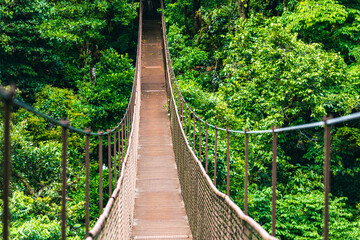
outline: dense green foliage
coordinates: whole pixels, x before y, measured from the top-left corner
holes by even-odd
[[[200,116],[213,124],[234,129],[268,129],[274,126],[283,127],[318,121],[327,115],[339,116],[360,111],[360,4],[350,0],[273,0],[201,1],[165,1],[168,37],[174,68],[183,95]],[[119,122],[127,105],[134,72],[131,59],[135,56],[137,4],[130,0],[56,0],[3,0],[0,5],[0,82],[4,85],[17,83],[19,97],[56,119],[70,119],[72,125],[79,128],[92,127],[93,131],[110,128]],[[61,129],[37,116],[21,109],[15,109],[13,130],[13,165],[11,209],[12,213],[11,239],[59,239],[60,219]],[[323,143],[322,128],[279,134],[278,167],[277,236],[282,239],[322,239],[323,187]],[[330,235],[332,239],[360,239],[360,131],[359,120],[333,127],[331,178]],[[271,135],[250,136],[250,158],[249,215],[270,231],[271,191]],[[69,239],[82,239],[85,233],[84,224],[85,169],[84,164],[84,137],[71,132],[69,139],[68,176],[68,215],[67,230]],[[243,135],[231,135],[231,197],[239,206],[243,206],[244,156]],[[91,149],[91,169],[90,216],[92,225],[98,215],[97,173],[98,169],[96,139],[93,139]],[[226,135],[220,131],[218,146],[218,188],[225,192],[226,174]],[[209,172],[213,176],[214,150],[211,146],[209,150],[210,159]],[[214,145],[214,131],[210,130],[210,146]],[[105,165],[105,180],[108,171]],[[105,192],[105,203],[108,197]]]
[[[32,104],[34,108],[43,112],[58,120],[69,119],[72,126],[79,128],[91,127],[93,131],[104,130],[116,126],[123,116],[130,96],[134,74],[134,61],[137,38],[137,13],[139,4],[131,0],[96,0],[92,1],[82,0],[5,0],[0,3],[0,84],[5,85],[13,83],[17,84],[18,97]],[[61,128],[23,109],[15,109],[12,135],[13,149],[11,215],[11,239],[60,239],[61,183]],[[85,235],[85,211],[84,207],[85,183],[84,136],[71,132],[69,138],[68,165],[67,235],[69,239],[83,239]],[[91,160],[90,219],[92,227],[98,216],[98,181],[97,138],[92,138],[91,143]],[[107,178],[108,168],[104,164],[104,190],[108,185]],[[104,203],[109,198],[105,189]]]
[[[41,0],[37,1],[15,0],[10,0],[2,3],[1,8],[1,19],[0,26],[2,30],[0,55],[1,59],[1,66],[0,79],[3,84],[15,82],[23,92],[22,97],[29,98],[28,101],[34,101],[34,94],[47,84],[59,87],[76,87],[77,82],[83,80],[86,75],[90,75],[90,70],[99,62],[102,55],[101,51],[113,48],[122,54],[128,51],[134,52],[135,45],[133,40],[136,39],[136,24],[130,24],[136,16],[136,6],[139,4],[129,3],[125,0],[109,1],[102,0],[90,1],[51,1]],[[96,76],[91,76],[91,81],[96,82]]]
[[[360,4],[350,1],[316,0],[286,1],[229,1],[220,3],[216,1],[201,1],[201,7],[194,9],[195,1],[167,1],[165,10],[168,38],[174,69],[182,94],[196,112],[206,120],[223,128],[260,130],[269,129],[273,126],[284,127],[319,121],[325,116],[341,116],[360,111],[360,63],[359,56],[360,24]],[[323,132],[321,128],[279,134],[278,163],[277,237],[284,239],[322,239],[323,183]],[[359,120],[333,126],[331,180],[330,237],[334,239],[358,239],[360,223],[360,196],[357,190],[360,186],[360,149]],[[267,229],[271,230],[271,135],[250,135],[250,179],[249,214]],[[243,207],[244,156],[243,135],[231,135],[231,198]],[[226,188],[226,135],[220,131],[218,146],[218,188],[224,192]],[[213,140],[210,144],[210,176],[213,176]],[[244,2],[248,3],[248,18],[243,14]],[[214,140],[214,131],[210,131],[210,138]]]

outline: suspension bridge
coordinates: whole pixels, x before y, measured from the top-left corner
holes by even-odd
[[[276,239],[276,229],[277,133],[324,126],[324,230],[324,239],[329,239],[330,148],[330,133],[331,125],[360,118],[360,113],[334,119],[326,119],[320,122],[291,127],[258,131],[238,131],[220,128],[204,121],[187,105],[177,85],[172,69],[166,34],[165,20],[162,12],[161,24],[156,20],[142,20],[142,3],[140,3],[138,44],[136,68],[132,93],[127,110],[121,122],[115,127],[104,132],[93,132],[89,129],[82,130],[72,127],[68,121],[58,121],[35,109],[14,97],[15,90],[0,89],[1,95],[4,101],[4,150],[3,181],[4,185],[3,196],[3,240],[9,239],[10,212],[9,207],[11,156],[10,122],[13,105],[18,105],[62,127],[63,150],[62,155],[62,239],[66,239],[66,222],[67,140],[69,131],[74,131],[85,135],[86,194],[85,199],[85,213],[86,239],[212,239]],[[248,138],[249,134],[272,134],[273,138],[272,161],[272,230],[270,234],[248,215]],[[244,211],[230,199],[229,173],[230,169],[229,138],[230,134],[245,134],[245,156]],[[89,165],[90,159],[89,146],[91,138],[99,138],[99,218],[94,226],[89,227]],[[218,135],[220,131],[224,132],[227,140],[227,163],[226,194],[217,189],[217,147]],[[108,141],[107,156],[107,164],[109,171],[109,201],[103,207],[103,166],[106,161],[103,157],[103,140]],[[209,127],[215,130],[214,160],[214,175],[211,179],[208,173]]]

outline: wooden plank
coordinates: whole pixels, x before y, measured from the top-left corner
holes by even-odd
[[[140,135],[138,153],[139,151],[134,218],[134,223],[132,235],[132,239],[192,239],[191,231],[189,225],[181,193],[181,189],[178,177],[172,143],[168,113],[166,108],[167,100],[165,89],[165,76],[162,56],[159,52],[161,44],[161,28],[156,21],[145,21],[143,27],[143,41],[147,46],[144,52],[142,62],[142,94],[140,116]]]

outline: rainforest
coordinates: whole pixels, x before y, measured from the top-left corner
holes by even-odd
[[[195,113],[210,124],[235,130],[267,130],[273,127],[280,128],[321,121],[325,117],[340,117],[360,111],[360,2],[351,0],[164,0],[167,39],[177,85],[187,103]],[[135,70],[140,2],[131,0],[2,0],[0,7],[0,84],[7,87],[16,84],[16,97],[57,120],[69,119],[72,126],[82,129],[89,127],[94,131],[110,129],[118,124],[126,110],[132,89]],[[10,239],[61,239],[61,128],[22,108],[14,107],[12,130],[11,220]],[[279,134],[277,154],[278,173],[277,188],[277,238],[282,239],[322,239],[324,189],[323,180],[324,150],[323,127]],[[331,157],[330,229],[330,239],[360,239],[360,120],[355,120],[332,126]],[[249,137],[249,191],[248,214],[269,232],[271,231],[271,150],[272,134],[256,134]],[[84,136],[72,131],[69,136],[68,167],[68,208],[67,233],[68,239],[84,239],[85,235],[85,187]],[[230,138],[230,197],[241,209],[244,205],[244,134]],[[97,142],[90,143],[90,226],[94,226],[99,214]],[[217,188],[226,194],[226,133],[219,133],[218,151]],[[209,147],[209,177],[214,175],[214,149]],[[107,178],[110,169],[104,164],[104,189],[109,185]],[[215,139],[215,130],[209,130],[209,139]],[[203,142],[202,153],[197,148],[194,153],[204,155],[205,147]],[[108,192],[104,191],[104,204],[109,198]],[[4,134],[4,125],[0,123],[0,134]]]
[[[360,5],[357,1],[309,0],[286,0],[280,1],[262,0],[212,1],[165,1],[165,16],[167,27],[167,34],[174,72],[182,95],[195,113],[207,122],[222,128],[260,130],[285,127],[320,121],[326,116],[336,117],[358,112],[360,105],[359,93],[360,89]],[[307,129],[278,135],[277,219],[276,236],[281,239],[322,239],[323,215],[323,166],[324,162],[323,139],[323,129]],[[360,222],[359,181],[360,139],[359,120],[335,126],[332,130],[331,163],[330,239],[358,239]],[[261,224],[267,231],[271,232],[271,133],[249,136],[249,215]],[[244,136],[230,137],[230,196],[240,207],[244,207]],[[217,187],[226,193],[226,133],[218,133],[218,151]],[[213,179],[214,163],[214,148],[209,146],[209,174]],[[208,132],[214,140],[215,130]]]

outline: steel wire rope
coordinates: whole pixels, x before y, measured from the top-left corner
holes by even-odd
[[[166,53],[165,54],[169,56],[169,59],[172,76],[170,76],[170,80],[173,77],[176,86],[181,99],[185,104],[185,105],[194,116],[203,123],[215,129],[216,128],[222,131],[228,131],[231,133],[240,133],[245,134],[245,130],[234,130],[223,128],[218,127],[209,123],[196,114],[194,110],[190,107],[185,98],[181,92],[178,82],[175,75],[172,63],[170,52],[167,46],[165,48]],[[309,123],[276,129],[275,132],[283,132],[299,130],[304,129],[313,128],[326,125],[324,121],[318,121],[320,122]],[[338,117],[327,121],[327,124],[331,125],[348,121],[358,119],[360,119],[360,111],[355,113],[344,116]],[[273,131],[271,128],[266,130],[262,130],[246,131],[247,134],[253,134],[272,133]],[[166,27],[164,30],[165,34],[165,38],[167,45],[169,45],[167,37]]]
[[[137,97],[140,91],[137,91],[139,78],[141,75],[141,53],[142,49],[141,45],[142,33],[142,1],[140,1],[139,8],[139,24],[138,37],[137,44],[138,42],[136,57],[137,55],[136,63],[136,67],[134,79],[132,92],[126,113],[125,112],[124,117],[118,126],[122,126],[121,129],[121,148],[125,147],[128,151],[122,152],[121,161],[122,166],[121,168],[121,172],[119,172],[119,179],[118,184],[98,219],[92,229],[89,233],[89,237],[85,238],[88,240],[97,239],[102,233],[104,229],[104,225],[109,221],[112,216],[110,214],[114,208],[115,202],[119,197],[119,192],[125,189],[120,187],[120,183],[124,183],[126,174],[125,171],[129,171],[129,167],[126,167],[131,153],[130,143],[130,139],[133,138],[133,133],[134,129],[132,125],[134,124],[136,120],[135,116],[138,114],[136,110],[137,102]],[[126,115],[129,109],[132,114],[132,118],[128,120]],[[126,231],[124,227],[128,224],[120,224],[123,226],[120,230],[123,235]],[[127,121],[130,121],[130,126],[131,130],[127,129],[126,125]],[[129,146],[126,142],[127,134],[129,134]],[[108,228],[105,232],[109,230]],[[116,211],[116,207],[114,211]],[[111,133],[112,131],[108,132]],[[125,221],[124,219],[121,220]]]
[[[89,132],[82,129],[77,128],[70,125],[64,124],[61,120],[57,120],[43,112],[36,109],[28,103],[25,102],[18,98],[13,99],[14,103],[14,104],[47,120],[57,125],[58,126],[64,127],[75,132],[85,135],[90,135],[94,136],[107,135],[114,132],[115,131],[119,128],[127,115],[130,109],[133,97],[134,91],[133,91],[135,84],[135,79],[133,82],[132,90],[126,110],[121,121],[113,129],[112,127],[110,131],[102,132],[104,133]],[[0,95],[3,99],[7,99],[6,100],[10,98],[10,92],[6,91],[4,87],[0,87]],[[136,59],[136,66],[138,65]]]
[[[272,129],[265,130],[249,131],[246,129],[243,131],[220,128],[206,122],[192,110],[182,94],[172,67],[172,63],[169,51],[167,47],[168,43],[166,35],[166,29],[164,29],[165,52],[167,60],[167,71],[172,71],[172,76],[169,76],[169,83],[171,87],[170,91],[172,99],[174,103],[176,113],[179,119],[178,105],[179,106],[178,99],[180,98],[182,110],[184,104],[189,113],[189,127],[190,127],[191,113],[192,115],[193,113],[194,123],[196,118],[201,122],[205,123],[206,131],[209,126],[215,129],[215,160],[214,181],[213,185],[216,187],[216,160],[217,138],[217,131],[219,130],[227,132],[227,162],[229,162],[229,133],[241,133],[245,135],[245,154],[247,159],[248,151],[248,134],[272,133],[273,137],[272,160],[272,218],[271,222],[272,230],[272,234],[275,240],[276,220],[276,192],[277,170],[276,162],[277,154],[277,133],[313,128],[324,126],[324,153],[325,157],[324,168],[324,186],[325,190],[324,192],[325,198],[324,205],[324,239],[328,239],[329,231],[329,203],[330,181],[330,157],[331,125],[345,122],[357,119],[360,119],[360,112],[356,112],[348,115],[335,118],[328,118],[324,117],[322,121],[303,124],[280,128],[271,127]],[[185,130],[181,125],[181,121],[178,121],[180,129],[184,129],[185,132],[184,138],[188,148],[196,159],[195,150],[191,152],[190,132],[190,128],[189,129],[189,141],[187,141],[186,132],[186,125]],[[245,210],[247,215],[247,198],[246,196]],[[164,11],[162,15],[163,27],[164,28]],[[172,83],[175,83],[177,87],[172,87]],[[246,169],[248,166],[248,161],[246,161]],[[206,171],[206,176],[209,177],[207,170]],[[227,163],[227,167],[229,170],[229,163]],[[227,195],[229,195],[229,191],[227,188]],[[245,184],[245,190],[247,188],[247,184]],[[246,190],[245,195],[247,196],[247,190]],[[174,94],[178,94],[175,98]],[[195,124],[193,130],[195,132]]]
[[[215,220],[211,220],[207,223],[211,224],[210,228],[205,227],[204,229],[210,229],[206,238],[208,239],[217,237],[222,239],[224,238],[223,229],[227,230],[227,236],[230,236],[230,231],[235,231],[245,238],[258,239],[266,239],[271,240],[276,238],[271,236],[256,222],[250,217],[244,214],[241,210],[230,198],[230,197],[219,191],[203,168],[201,164],[192,150],[187,139],[186,126],[185,129],[181,126],[180,114],[174,93],[176,88],[170,87],[169,90],[170,91],[169,95],[172,107],[171,114],[175,114],[175,118],[171,117],[171,122],[175,121],[175,127],[176,129],[174,134],[176,139],[181,138],[180,143],[175,143],[173,147],[178,149],[174,151],[176,155],[178,150],[180,155],[180,156],[176,158],[182,191],[188,189],[183,195],[187,212],[189,207],[191,212],[188,215],[189,220],[192,230],[194,225],[193,236],[197,236],[198,222],[198,218],[194,216],[198,210],[196,210],[198,204],[193,203],[197,194],[194,186],[204,187],[202,194],[215,201],[208,201],[209,205],[205,204],[205,205],[214,207],[211,212],[210,218]],[[225,216],[221,210],[226,210],[226,223],[221,220]],[[168,84],[172,86],[172,80],[168,79]],[[189,109],[189,115],[194,114],[194,112]],[[183,179],[190,179],[189,183]],[[194,160],[196,161],[188,161],[189,158]],[[234,217],[234,219],[230,219],[230,215]],[[227,228],[224,228],[224,224],[227,224]],[[163,25],[164,27],[164,19],[162,19]],[[188,170],[183,169],[187,166]],[[164,17],[164,11],[161,16]],[[165,46],[166,50],[166,43],[164,38]],[[190,180],[194,179],[195,183]],[[189,121],[185,120],[185,124]],[[196,175],[200,175],[199,179]],[[200,170],[200,173],[195,170]],[[206,123],[206,130],[208,126]]]
[[[67,129],[81,134],[86,135],[86,165],[89,165],[89,136],[97,136],[110,135],[112,133],[116,134],[116,131],[121,127],[123,132],[123,121],[130,121],[129,126],[129,132],[132,128],[132,124],[134,117],[130,115],[135,115],[136,98],[135,97],[138,92],[136,89],[138,85],[137,81],[139,73],[139,55],[141,55],[141,45],[141,26],[139,23],[140,27],[138,38],[137,58],[135,65],[135,70],[131,93],[129,99],[125,112],[121,120],[117,125],[106,132],[91,132],[89,128],[86,128],[83,130],[70,125],[68,120],[58,120],[41,111],[36,109],[28,103],[18,98],[14,98],[15,88],[14,84],[11,91],[7,91],[6,87],[0,86],[0,97],[3,98],[4,102],[11,101],[11,103],[20,107],[48,121],[53,123],[57,126],[61,126],[63,130],[63,136]],[[89,203],[89,195],[88,197],[89,189],[89,166],[87,166],[86,175],[87,175],[86,192],[87,203]],[[89,214],[87,213],[85,217],[86,218],[85,222],[87,235],[89,230],[88,228],[89,222]],[[66,235],[64,233],[62,224],[62,239],[66,239]],[[65,219],[63,222],[66,222],[66,215],[62,214],[63,219],[65,215]],[[140,1],[140,13],[142,10],[142,5]],[[63,155],[64,153],[64,146],[68,146],[63,143]],[[88,204],[86,210],[88,213],[89,209]],[[3,230],[6,231],[7,227]],[[131,146],[127,146],[128,149]],[[66,159],[66,155],[63,159]],[[115,145],[115,139],[114,142]]]

